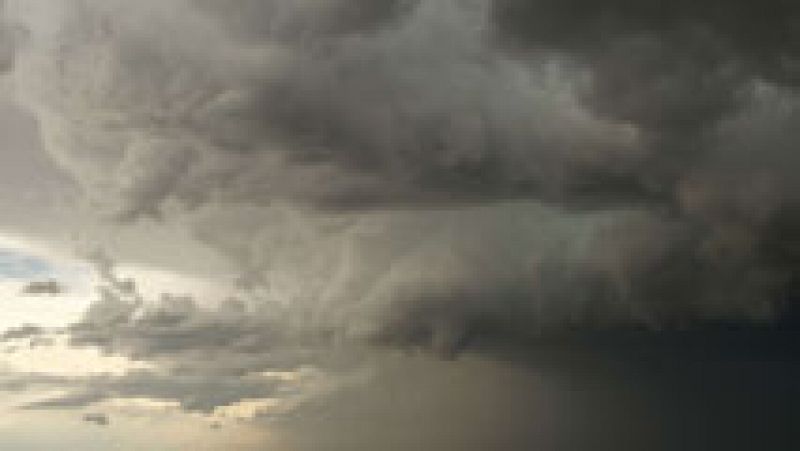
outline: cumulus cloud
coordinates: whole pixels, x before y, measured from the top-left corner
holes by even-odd
[[[362,332],[388,343],[443,343],[454,349],[476,331],[540,331],[554,328],[628,324],[662,327],[723,318],[768,319],[783,310],[796,280],[797,255],[790,250],[797,202],[793,177],[798,162],[791,152],[798,100],[793,81],[797,50],[791,45],[793,6],[774,1],[758,13],[745,4],[723,10],[715,2],[683,3],[667,11],[619,2],[590,6],[582,2],[434,1],[329,2],[239,1],[223,8],[211,2],[80,2],[80,7],[48,9],[48,19],[22,14],[31,32],[18,66],[16,81],[21,100],[38,113],[47,150],[84,185],[88,195],[121,220],[160,215],[179,204],[192,210],[193,232],[237,262],[245,278],[320,327]],[[191,301],[169,298],[163,304],[167,311],[133,320],[118,311],[120,321],[138,321],[137,328],[195,317]],[[370,226],[376,244],[361,244]],[[747,18],[764,14],[758,25]]]
[[[641,157],[636,131],[623,121],[608,121],[595,117],[580,107],[574,87],[582,75],[554,57],[526,63],[494,53],[486,41],[486,8],[461,1],[418,3],[389,25],[286,43],[268,22],[279,21],[301,29],[338,17],[341,3],[322,8],[294,2],[242,2],[242,9],[205,7],[211,17],[182,2],[168,6],[104,3],[64,13],[66,23],[54,39],[63,46],[34,38],[22,69],[21,91],[40,113],[50,150],[98,194],[106,187],[112,205],[122,217],[153,213],[167,199],[179,199],[190,204],[212,198],[259,203],[282,197],[334,208],[362,208],[373,205],[523,196],[540,193],[559,198],[563,192],[600,192],[638,185],[631,171]],[[267,18],[263,29],[253,30],[228,16],[248,13],[249,8]],[[135,24],[159,16],[157,31],[144,33]],[[95,119],[75,125],[65,112],[82,111]],[[228,32],[230,27],[258,40],[254,42]],[[323,16],[305,25],[307,14]],[[97,152],[101,158],[85,158],[87,152]],[[198,46],[200,36],[212,46]],[[166,32],[176,27],[184,32],[177,34]],[[56,77],[36,75],[54,72]]]
[[[328,342],[326,332],[300,323],[277,304],[241,300],[233,298],[221,300],[216,307],[200,307],[191,296],[170,294],[166,292],[156,299],[149,299],[138,291],[134,280],[118,278],[108,260],[103,260],[100,272],[103,282],[98,289],[98,299],[91,304],[80,320],[66,329],[72,346],[97,348],[106,353],[124,355],[135,360],[157,361],[169,368],[185,369],[198,365],[215,373],[226,372],[230,374],[243,375],[253,371],[282,370],[295,370],[304,364],[306,358]]]
[[[102,354],[126,357],[126,361],[142,363],[145,367],[114,374],[90,372],[84,375],[62,375],[39,373],[23,373],[10,368],[0,380],[0,391],[23,393],[43,391],[47,395],[20,407],[31,410],[72,409],[96,406],[106,401],[140,399],[168,402],[185,411],[224,416],[218,409],[268,399],[271,412],[287,412],[306,399],[336,386],[360,366],[348,363],[358,360],[351,346],[345,352],[323,331],[298,323],[296,317],[277,311],[271,311],[263,304],[256,311],[242,301],[226,300],[216,308],[200,308],[192,298],[166,294],[158,299],[148,299],[137,291],[134,281],[117,277],[108,260],[101,258],[100,272],[103,281],[98,297],[79,321],[63,330],[49,330],[33,325],[7,331],[0,338],[2,342],[28,340],[31,346],[53,346],[52,334],[66,335],[68,346],[99,349]],[[54,389],[61,394],[52,396]]]

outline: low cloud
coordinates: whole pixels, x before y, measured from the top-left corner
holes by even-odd
[[[67,292],[67,288],[55,279],[47,279],[49,280],[37,281],[32,281],[26,284],[21,290],[21,294],[25,296],[57,296],[65,294]]]
[[[109,417],[103,413],[88,413],[83,416],[84,422],[92,423],[98,426],[108,426],[110,423]]]
[[[19,327],[8,329],[0,335],[0,341],[8,341],[37,338],[47,333],[47,330],[39,326],[31,324],[27,324]]]
[[[246,399],[256,399],[280,396],[280,391],[268,381],[253,378],[249,381],[235,378],[226,378],[207,375],[167,374],[161,375],[147,371],[134,371],[123,376],[111,377],[64,378],[50,385],[69,392],[64,395],[26,404],[23,408],[31,410],[62,409],[75,409],[88,407],[109,399],[151,399],[163,401],[175,401],[186,411],[210,414],[217,407],[231,405]]]

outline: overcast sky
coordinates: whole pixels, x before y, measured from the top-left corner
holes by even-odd
[[[605,1],[575,0],[170,0],[0,0],[0,306],[0,449],[307,450],[794,450],[799,396],[800,182],[800,7],[784,0]]]

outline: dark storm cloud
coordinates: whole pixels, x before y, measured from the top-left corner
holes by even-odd
[[[345,393],[335,390],[282,424],[304,450],[340,445],[340,449],[533,449],[707,449],[751,425],[777,450],[788,427],[797,371],[787,339],[711,342],[713,327],[769,330],[768,323],[796,305],[800,206],[798,179],[797,9],[792,2],[652,1],[379,0],[86,1],[8,0],[13,4],[39,5],[46,17],[22,18],[31,32],[14,56],[13,85],[21,103],[37,114],[45,148],[102,210],[125,222],[149,216],[185,221],[200,240],[227,256],[241,273],[242,298],[207,306],[180,294],[147,299],[132,280],[117,277],[108,258],[95,258],[104,287],[80,321],[66,329],[71,344],[143,361],[153,367],[124,375],[75,378],[36,375],[1,376],[2,390],[59,389],[66,394],[29,405],[32,409],[81,408],[119,397],[176,401],[184,410],[203,413],[247,399],[319,395],[318,379],[306,385],[288,380],[308,370],[330,383],[365,366],[373,378]],[[741,399],[778,418],[772,426],[730,401]],[[423,348],[451,360],[413,354],[396,357],[392,348]],[[39,330],[11,332],[7,339],[37,337]],[[683,432],[693,427],[708,436],[706,444]]]
[[[285,17],[291,27],[324,27],[317,22],[339,21],[340,10],[359,6],[334,2],[324,8],[315,3],[271,2],[243,3],[242,9],[210,7],[215,22],[186,5],[130,7],[114,3],[66,13],[67,24],[57,40],[64,43],[36,64],[55,64],[56,77],[34,85],[22,80],[46,118],[68,110],[103,111],[120,119],[116,126],[93,120],[77,129],[68,120],[52,150],[87,184],[109,187],[106,198],[123,218],[156,212],[164,201],[177,198],[191,204],[215,198],[263,204],[280,197],[333,208],[360,209],[385,205],[494,199],[539,194],[560,199],[567,192],[608,194],[641,189],[632,172],[641,157],[635,131],[625,124],[594,118],[582,109],[573,92],[576,75],[567,63],[547,59],[532,65],[495,54],[486,41],[486,15],[484,6],[457,1],[421,2],[404,8],[394,21],[356,33],[313,35],[302,45],[284,42],[268,24]],[[185,32],[178,36],[160,31],[144,34],[130,22],[146,19],[152,13],[165,27],[179,27]],[[240,13],[263,18],[266,30],[254,29],[229,18]],[[78,94],[49,102],[51,88]],[[91,164],[79,155],[96,151],[104,156]],[[82,73],[91,60],[101,64],[102,70]],[[200,36],[214,44],[206,48],[197,48]],[[229,35],[230,27],[256,41]],[[322,17],[304,25],[307,15]],[[25,68],[40,73],[46,68],[34,66]],[[109,92],[100,87],[118,86]],[[87,90],[74,90],[85,83]]]
[[[83,8],[65,9],[59,33],[33,33],[16,77],[21,97],[39,116],[48,151],[85,186],[87,193],[123,220],[155,215],[178,204],[194,209],[193,228],[207,243],[231,256],[251,282],[291,299],[292,318],[324,318],[310,327],[376,337],[378,342],[423,344],[457,350],[476,332],[509,341],[521,331],[612,326],[621,323],[657,328],[728,317],[761,320],[778,315],[796,278],[797,254],[793,249],[797,202],[795,140],[799,99],[793,81],[797,53],[792,4],[769,1],[763,5],[679,2],[671,6],[616,1],[600,3],[434,0],[413,2],[333,2],[243,1],[221,6],[207,2],[82,2]],[[223,348],[244,341],[288,343],[258,322],[228,312],[209,317],[186,299],[166,298],[159,310],[143,311],[138,304],[100,303],[75,330],[76,342],[149,355],[179,351],[194,343]],[[568,208],[541,231],[531,207],[541,201]],[[548,244],[561,241],[577,242],[567,259]],[[359,243],[371,234],[379,236],[374,246]],[[524,224],[510,231],[506,220]]]
[[[698,76],[709,68],[699,64],[702,53],[694,53],[690,50],[709,52],[712,64],[732,63],[754,75],[781,82],[796,83],[800,80],[798,61],[800,54],[798,20],[800,16],[800,8],[793,1],[771,0],[763,2],[707,0],[670,2],[613,0],[598,2],[579,0],[556,1],[546,0],[497,0],[492,2],[499,36],[507,42],[521,46],[539,46],[552,49],[578,52],[591,57],[600,57],[612,46],[620,42],[642,38],[656,40],[655,44],[689,52],[673,64],[692,62]],[[651,55],[654,63],[670,64],[657,54]]]
[[[693,158],[715,144],[707,139],[719,120],[736,114],[747,105],[752,95],[752,82],[758,80],[794,88],[800,80],[800,31],[797,26],[800,10],[794,3],[778,0],[760,3],[715,1],[641,2],[618,1],[590,2],[578,0],[559,2],[544,0],[533,1],[499,0],[492,3],[496,35],[499,41],[519,50],[537,49],[567,53],[589,65],[593,75],[593,85],[584,95],[587,104],[599,115],[633,122],[646,132],[660,154],[653,163],[663,168],[647,167],[651,174],[641,174],[646,177],[680,178],[693,163]]]
[[[773,178],[770,193],[760,200],[768,204],[784,204],[763,215],[784,215],[783,210],[796,208],[796,188],[786,177],[786,168],[798,168],[796,153],[787,149],[796,141],[798,86],[800,82],[800,8],[795,3],[779,0],[756,3],[744,1],[726,2],[716,0],[664,2],[592,1],[500,0],[492,2],[495,37],[500,46],[511,52],[542,51],[569,54],[589,67],[594,81],[582,95],[586,105],[600,116],[635,123],[654,152],[638,174],[651,189],[665,193],[668,199],[680,198],[681,186],[696,181],[717,192],[718,202],[731,204],[747,202],[742,194],[721,195],[726,191],[738,191],[737,185],[760,183],[752,178]],[[698,211],[679,205],[691,217]],[[760,231],[752,231],[756,240],[764,238]],[[720,172],[730,170],[733,174],[720,176]],[[731,208],[714,205],[708,209]],[[734,221],[753,222],[750,218]]]
[[[169,294],[148,300],[132,280],[117,278],[109,258],[95,258],[104,285],[83,318],[67,330],[71,344],[143,361],[155,368],[122,376],[1,378],[0,388],[15,391],[38,387],[64,389],[65,395],[35,403],[30,408],[81,408],[116,397],[177,401],[184,410],[205,413],[246,399],[319,395],[319,388],[261,376],[265,372],[300,373],[309,367],[331,381],[366,367],[374,378],[312,403],[284,424],[302,450],[340,445],[340,449],[454,449],[708,449],[751,426],[779,450],[797,391],[791,339],[727,341],[707,331],[751,328],[770,335],[771,322],[797,311],[799,204],[798,8],[791,2],[507,0],[329,1],[86,0],[79,2],[9,0],[44,5],[47,17],[28,19],[31,34],[18,53],[12,78],[19,100],[38,115],[44,145],[57,162],[78,180],[98,209],[126,222],[149,216],[186,222],[195,236],[229,258],[241,273],[242,298],[204,307],[190,297]],[[409,353],[394,360],[393,348],[423,348],[449,360]],[[756,421],[739,399],[767,413]]]
[[[386,25],[398,19],[404,13],[409,11],[418,0],[335,0],[322,3],[306,0],[291,2],[283,2],[279,0],[236,0],[225,5],[209,0],[194,0],[195,4],[207,11],[223,22],[228,30],[235,36],[248,40],[273,39],[300,44],[322,38],[344,34],[369,32]]]
[[[187,37],[141,36],[113,18],[125,8],[110,6],[77,18],[74,27],[97,28],[97,34],[64,35],[64,40],[77,42],[54,59],[67,61],[87,49],[110,53],[107,70],[123,76],[109,81],[127,87],[112,99],[90,90],[84,94],[85,108],[122,112],[133,128],[150,130],[140,139],[127,139],[119,168],[122,217],[154,213],[163,201],[176,197],[193,204],[213,196],[262,203],[281,196],[328,207],[352,209],[401,204],[407,205],[516,197],[541,197],[559,200],[577,195],[628,202],[632,199],[672,201],[674,184],[694,165],[695,157],[714,145],[716,122],[746,107],[753,97],[751,82],[762,76],[752,55],[779,60],[791,70],[796,50],[774,48],[775,57],[762,49],[783,35],[791,43],[793,8],[779,4],[763,8],[760,16],[746,8],[682,4],[664,11],[622,2],[592,6],[542,2],[492,3],[490,8],[463,1],[376,4],[365,9],[362,3],[244,2],[224,9],[206,4],[201,8],[222,24],[222,31],[181,8],[150,8],[166,16],[183,13],[176,23],[187,30]],[[494,30],[514,30],[515,19],[534,35],[525,44],[556,51],[524,59],[501,53],[488,42]],[[214,46],[199,56],[188,41],[193,33],[217,33]],[[739,27],[764,40],[728,37]],[[224,67],[224,58],[242,59],[239,68]],[[331,33],[327,24],[340,24],[351,33]],[[151,84],[154,72],[173,83]],[[223,153],[209,162],[208,146]],[[352,23],[347,16],[378,17]],[[304,36],[300,44],[284,35]],[[169,99],[179,107],[165,105],[157,99]],[[111,44],[95,41],[109,35]],[[749,16],[763,17],[753,26]],[[543,19],[552,29],[535,21]]]

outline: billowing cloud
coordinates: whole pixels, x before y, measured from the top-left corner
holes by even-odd
[[[49,149],[97,194],[112,194],[111,205],[122,217],[156,212],[165,200],[178,199],[191,204],[211,198],[262,204],[281,197],[336,208],[362,208],[372,205],[542,195],[561,197],[563,191],[600,193],[638,184],[630,172],[642,157],[635,130],[626,123],[597,119],[580,106],[575,88],[583,76],[566,62],[549,57],[529,63],[494,54],[486,40],[486,9],[458,1],[420,3],[387,28],[339,34],[332,37],[285,43],[266,24],[263,30],[235,29],[259,37],[255,43],[229,34],[229,12],[208,16],[181,2],[167,6],[105,3],[65,12],[65,25],[53,38],[63,46],[31,39],[32,50],[21,69],[20,89],[40,113]],[[287,2],[257,2],[271,20],[293,23],[310,11],[332,20],[340,8],[321,9]],[[160,17],[162,31],[142,33],[135,23],[151,16]],[[66,112],[84,111],[96,119],[75,127]],[[176,35],[165,31],[176,26],[184,31]],[[200,36],[214,46],[199,46]]]
[[[84,0],[57,5],[47,0],[9,0],[14,18],[30,30],[17,55],[13,79],[20,102],[37,114],[46,150],[80,184],[95,207],[123,224],[151,217],[184,223],[196,237],[230,259],[240,273],[241,298],[203,307],[190,297],[169,294],[153,301],[101,264],[101,296],[68,332],[72,343],[155,363],[164,373],[132,373],[127,380],[108,380],[39,406],[85,405],[118,394],[178,400],[186,410],[201,411],[274,392],[249,380],[256,373],[356,367],[377,349],[421,347],[451,357],[467,350],[519,355],[547,339],[597,331],[705,329],[722,324],[768,324],[797,310],[800,218],[797,180],[798,70],[797,8],[787,2],[678,2],[668,8],[651,2],[417,0],[357,1],[234,1],[221,4],[203,0],[148,1]],[[199,391],[226,395],[195,398]]]
[[[630,2],[613,0],[600,3],[581,0],[571,0],[562,2],[546,0],[494,0],[492,4],[498,35],[505,43],[523,47],[540,46],[551,49],[571,51],[595,58],[602,58],[609,49],[626,42],[649,41],[660,49],[688,50],[678,61],[666,61],[659,52],[651,55],[650,63],[676,66],[689,62],[695,71],[694,77],[708,75],[704,70],[717,65],[730,65],[732,69],[741,69],[749,74],[787,83],[796,83],[798,74],[797,60],[800,53],[796,24],[800,10],[795,4],[778,0],[771,0],[757,5],[747,1],[724,2],[719,0],[679,1],[667,5],[654,1]],[[631,54],[628,61],[634,64],[643,62],[644,55]],[[708,65],[699,64],[703,55],[709,58]],[[674,76],[675,72],[661,71],[662,76]],[[634,78],[645,74],[640,72],[628,75]],[[656,65],[650,75],[657,76]]]
[[[798,164],[790,151],[798,101],[790,77],[797,50],[779,38],[793,32],[786,21],[796,12],[782,3],[764,11],[776,23],[765,36],[749,25],[761,41],[746,40],[732,31],[751,10],[743,7],[724,13],[710,5],[682,5],[660,17],[639,6],[608,4],[606,21],[573,3],[442,1],[313,4],[309,2],[243,1],[225,9],[207,2],[137,3],[88,1],[52,12],[60,26],[43,29],[35,14],[26,18],[32,33],[16,73],[20,97],[39,115],[48,151],[82,182],[88,194],[122,220],[157,215],[181,205],[190,208],[196,234],[233,258],[251,281],[270,285],[274,297],[293,297],[275,286],[296,284],[295,308],[325,318],[327,309],[350,312],[345,329],[372,329],[389,341],[430,341],[439,324],[457,343],[473,329],[507,330],[510,317],[526,331],[548,324],[634,324],[660,327],[711,318],[768,318],[780,311],[794,280],[795,253],[769,256],[791,243],[797,198],[791,176]],[[540,201],[568,208],[553,222],[587,224],[573,235],[549,227],[542,242],[513,246],[535,231]],[[381,229],[380,247],[361,246],[355,236],[368,223]],[[516,208],[531,225],[508,232],[504,211]],[[559,256],[548,244],[581,236],[582,247]],[[306,241],[292,250],[275,241],[286,238]],[[435,284],[411,274],[437,274]],[[348,265],[334,274],[326,265]]]

